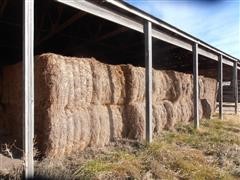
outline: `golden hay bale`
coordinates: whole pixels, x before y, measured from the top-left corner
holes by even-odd
[[[37,61],[47,61],[47,63],[42,62],[41,64],[45,65],[44,69],[49,79],[48,83],[51,89],[51,95],[50,99],[60,106],[57,107],[68,106],[79,106],[89,104],[91,103],[93,91],[93,86],[92,73],[90,64],[89,59],[82,58],[81,61],[77,58],[65,57],[53,54],[44,54],[39,56]]]
[[[145,73],[144,68],[140,67],[135,67],[131,65],[126,65],[121,67],[124,72],[126,87],[126,94],[127,100],[126,98],[126,103],[134,103],[143,102],[145,98]]]
[[[120,66],[116,66],[104,64],[97,61],[91,61],[91,65],[93,84],[93,94],[92,103],[97,104],[122,104],[124,103],[125,95],[124,90],[125,92],[125,84],[123,72]]]
[[[102,147],[108,144],[111,140],[116,139],[122,138],[123,125],[122,116],[122,107],[114,105],[109,106],[99,105],[92,105],[84,108],[81,107],[73,109],[66,109],[58,113],[52,113],[51,118],[51,130],[47,141],[50,142],[47,147],[47,155],[52,157],[61,155],[65,154],[65,155],[69,154],[74,151],[78,150],[82,150],[89,146],[92,147]]]
[[[210,112],[213,113],[214,113],[216,108],[217,90],[218,90],[217,87],[217,81],[215,79],[204,77],[202,77],[203,85],[204,86],[203,91],[203,97],[200,99],[206,99],[208,102],[210,106],[212,111]]]
[[[126,117],[128,121],[128,132],[127,136],[128,138],[139,139],[144,139],[145,133],[145,104],[143,103],[131,103],[133,104],[128,104],[126,107]],[[153,105],[153,131],[154,135],[156,135],[160,134],[161,130],[164,129],[168,129],[173,128],[173,124],[175,121],[174,107],[170,101],[166,100],[158,104]]]
[[[110,106],[107,106],[109,117],[110,139],[110,140],[114,140],[121,139],[123,137],[124,125],[124,118],[123,120],[124,114],[124,106],[112,105],[108,105]]]
[[[169,99],[169,97],[167,97],[169,91],[172,87],[172,83],[173,84],[171,79],[166,72],[167,71],[161,71],[153,70],[153,102],[156,103],[157,103],[165,99]]]
[[[180,97],[183,94],[187,96],[191,96],[192,90],[188,91],[191,85],[192,88],[192,76],[187,74],[177,72],[173,71],[164,71],[154,70],[153,68],[153,103],[158,103],[159,101],[166,100],[173,102],[177,101]],[[126,83],[126,95],[128,98],[128,103],[143,103],[145,99],[145,69],[141,67],[135,67],[131,65],[126,65],[128,66],[122,66],[123,71],[124,71]],[[184,86],[187,85],[186,87]]]
[[[128,132],[126,135],[128,138],[133,139],[143,139],[145,133],[144,132],[145,112],[145,104],[143,103],[131,103],[133,104],[128,104],[126,108],[126,116],[128,123]]]

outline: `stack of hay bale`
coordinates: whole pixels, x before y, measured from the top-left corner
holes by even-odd
[[[92,58],[82,58],[66,57],[54,54],[43,54],[35,58],[35,132],[37,145],[42,153],[49,156],[56,156],[65,155],[77,150],[81,150],[87,147],[101,147],[113,140],[123,138],[142,139],[144,135],[145,107],[145,69],[141,67],[135,67],[131,65],[110,65],[102,63]],[[181,122],[185,123],[193,120],[193,88],[192,75],[173,71],[165,71],[153,70],[153,129],[154,135],[159,134],[162,129],[169,129],[174,127],[177,122]],[[3,68],[0,88],[1,96],[0,100],[3,116],[0,120],[4,127],[0,127],[7,129],[11,137],[21,142],[22,112],[22,66],[21,63]],[[204,105],[208,104],[211,109],[214,110],[216,101],[216,92],[217,84],[215,79],[200,77],[200,98],[204,101]],[[200,117],[204,114],[210,114],[203,112],[205,108],[200,103]]]

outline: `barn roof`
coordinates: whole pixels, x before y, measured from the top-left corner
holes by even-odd
[[[240,60],[220,50],[197,38],[169,24],[156,17],[151,15],[132,5],[126,2],[118,0],[100,0],[96,1],[90,0],[80,0],[82,1],[74,0],[69,1],[63,0],[55,0],[57,1],[76,8],[87,12],[105,19],[109,20],[127,27],[140,32],[143,32],[143,25],[145,20],[152,22],[154,26],[153,31],[153,37],[157,38],[164,41],[180,47],[187,50],[192,51],[192,43],[198,43],[200,49],[199,54],[214,60],[218,61],[218,56],[222,55],[224,59],[224,63],[230,65],[228,61],[238,61]]]

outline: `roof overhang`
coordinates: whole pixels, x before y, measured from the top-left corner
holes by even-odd
[[[107,0],[94,2],[86,0],[54,0],[80,10],[110,21],[142,33],[144,32],[144,22],[149,21],[153,23],[153,27],[152,34],[153,37],[163,41],[174,45],[189,51],[193,51],[193,44],[198,42],[199,48],[199,54],[203,56],[213,60],[218,61],[220,56],[224,57],[223,58],[223,63],[230,66],[233,66],[234,62],[239,61],[238,59],[233,57],[229,55],[190,35],[162,21],[134,7],[124,2],[115,0]],[[118,8],[112,8],[108,5],[110,4]],[[237,68],[240,69],[240,67]]]

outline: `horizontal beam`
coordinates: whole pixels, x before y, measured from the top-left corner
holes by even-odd
[[[184,41],[178,39],[163,32],[156,30],[153,29],[152,34],[152,36],[158,39],[163,41],[177,46],[187,50],[190,51],[192,51],[192,47],[191,43],[188,43]]]
[[[56,1],[67,5],[83,11],[94,15],[99,17],[110,21],[121,25],[126,27],[137,31],[141,33],[144,33],[143,25],[142,22],[139,22],[135,20],[131,19],[112,11],[108,9],[89,2],[85,0],[77,1],[79,0],[70,0],[72,1],[66,0],[56,0]],[[173,36],[159,30],[153,29],[152,32],[152,36],[155,38],[182,48],[189,51],[192,51],[192,43],[177,38]],[[218,55],[215,54],[217,53],[212,53],[202,48],[203,44],[199,44],[199,55],[201,55],[214,60],[218,62]],[[232,62],[226,59],[227,60],[223,60],[223,63],[227,65],[233,66]]]
[[[222,63],[223,61],[223,65],[224,64],[228,65],[232,67],[234,66],[234,63],[224,58],[223,57]]]
[[[213,60],[218,61],[219,60],[217,55],[210,52],[200,47],[197,49],[199,50],[199,54],[200,54]]]
[[[106,0],[107,2],[112,4],[127,11],[140,17],[148,21],[152,22],[152,23],[160,26],[168,30],[170,30],[170,31],[182,36],[183,37],[191,41],[194,41],[194,39],[182,33],[181,33],[175,29],[170,27],[164,23],[162,22],[157,21],[156,19],[152,18],[151,17],[144,14],[133,9],[130,9],[132,8],[126,6],[120,2],[113,0]]]
[[[199,48],[199,54],[209,58],[216,61],[219,61],[219,59],[218,55],[217,55],[206,50],[200,47]],[[224,57],[222,61],[223,63],[224,64],[232,67],[234,66],[234,62],[229,60],[225,58]],[[240,66],[238,66],[239,71],[240,70]]]
[[[113,12],[109,10],[96,5],[85,0],[80,0],[82,1],[76,0],[70,0],[72,1],[66,0],[55,0],[57,1],[72,7],[86,12],[102,18],[116,23],[127,27],[129,28],[143,33],[143,25],[130,19],[117,14],[118,13]]]

